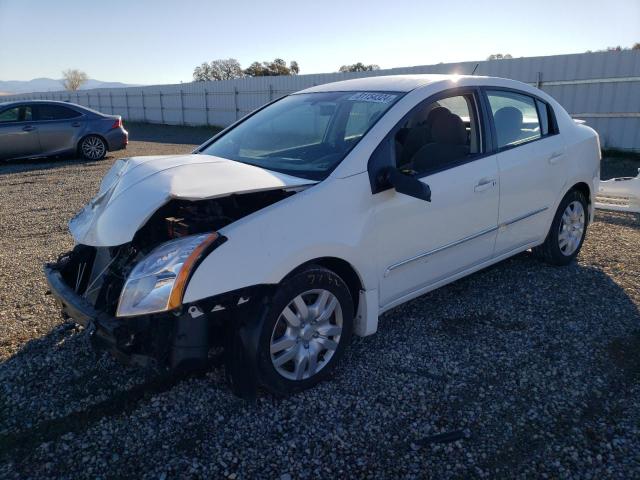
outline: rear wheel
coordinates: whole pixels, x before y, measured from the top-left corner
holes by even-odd
[[[104,140],[100,137],[96,135],[89,135],[81,141],[79,150],[83,158],[89,160],[100,160],[104,158],[107,152],[107,146]]]
[[[342,355],[350,340],[353,327],[353,303],[347,285],[338,275],[324,268],[312,266],[296,274],[283,282],[274,296],[270,312],[263,324],[258,347],[258,366],[260,380],[264,387],[276,394],[288,394],[311,387],[329,376]]]
[[[581,248],[586,234],[588,219],[588,207],[587,200],[579,190],[571,190],[561,201],[546,239],[542,245],[532,250],[536,255],[551,264],[561,266],[569,264],[578,254]]]

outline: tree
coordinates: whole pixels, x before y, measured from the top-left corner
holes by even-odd
[[[503,54],[500,53],[496,54],[492,54],[486,59],[489,60],[510,59],[513,58],[511,54]]]
[[[351,65],[344,65],[340,67],[339,72],[352,72],[371,71],[380,70],[379,66],[375,64],[364,65],[361,61]]]
[[[75,69],[69,69],[62,72],[63,78],[63,85],[66,90],[73,91],[77,90],[88,80],[88,76],[85,72]]]
[[[610,46],[605,49],[601,49],[595,51],[597,52],[618,52],[632,50],[640,50],[640,42],[636,42],[630,47],[623,47],[619,45],[617,46]],[[593,51],[588,49],[586,53],[593,53]]]
[[[249,67],[244,70],[244,74],[251,77],[266,76],[284,76],[297,75],[300,70],[298,62],[294,60],[290,62],[289,67],[284,60],[280,58],[277,58],[270,62],[266,61],[261,62],[253,62]]]
[[[240,64],[235,58],[230,58],[226,59],[220,59],[214,60],[209,63],[203,63],[199,66],[195,67],[193,74],[194,81],[213,81],[228,80],[242,77],[243,75],[242,69]]]
[[[248,68],[243,71],[244,74],[251,77],[261,76],[265,76],[264,69],[263,65],[261,63],[256,61],[251,64]]]

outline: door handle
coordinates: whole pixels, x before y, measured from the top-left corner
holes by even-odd
[[[477,192],[481,192],[486,190],[495,186],[497,182],[496,179],[490,178],[486,178],[478,181],[478,182],[474,187],[474,191]]]
[[[81,126],[81,123],[79,122],[74,122],[70,125],[73,127],[77,127]]]
[[[548,159],[549,163],[553,165],[554,164],[558,163],[564,155],[564,152],[560,151],[559,151],[552,153]]]
[[[22,128],[22,130],[27,132],[35,130],[36,127],[35,127],[31,125],[27,125]]]

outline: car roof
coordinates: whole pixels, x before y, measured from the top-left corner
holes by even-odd
[[[86,106],[74,103],[68,101],[50,100],[35,100],[26,99],[24,100],[18,100],[6,102],[0,102],[0,108],[30,104],[58,105],[75,108],[82,111],[86,113],[88,112],[96,115],[103,116],[110,116]]]
[[[474,85],[483,86],[491,85],[517,88],[530,91],[530,87],[523,83],[513,80],[497,77],[480,76],[449,74],[416,74],[414,75],[396,75],[367,77],[328,83],[308,88],[297,93],[331,92],[342,91],[377,91],[400,92],[405,93],[431,84],[454,82],[461,85]]]
[[[53,100],[46,100],[28,99],[23,100],[17,100],[5,102],[0,102],[0,107],[12,105],[31,104],[57,104],[66,106],[70,105],[75,106],[82,108],[87,108],[80,105],[65,101]]]

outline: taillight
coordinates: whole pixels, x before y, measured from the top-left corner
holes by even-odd
[[[122,127],[123,124],[122,121],[121,117],[118,117],[112,126],[111,129],[114,129]]]

